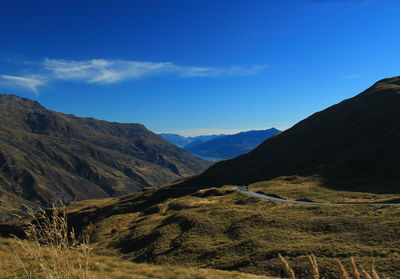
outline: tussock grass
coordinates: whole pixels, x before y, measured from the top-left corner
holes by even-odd
[[[350,278],[346,270],[343,265],[339,259],[336,259],[337,265],[338,265],[339,273],[339,278],[342,279],[350,279]]]
[[[360,275],[356,264],[353,257],[351,257],[350,260],[351,273],[353,277],[350,277],[346,269],[340,260],[336,259],[337,264],[338,268],[338,279],[360,279]],[[289,264],[287,260],[278,253],[279,260],[281,261],[283,269],[287,277],[292,278],[290,279],[295,279],[295,272],[291,269]],[[364,279],[379,279],[381,278],[378,273],[375,269],[375,259],[372,259],[371,269],[371,273],[369,273],[361,267],[362,273]],[[309,258],[311,265],[310,264],[311,278],[314,279],[320,279],[319,275],[317,262],[315,257],[312,253]],[[383,279],[390,279],[385,277],[383,275]]]
[[[16,260],[14,274],[23,274],[23,278],[34,278],[38,276],[45,279],[58,278],[63,279],[80,278],[84,279],[89,278],[89,269],[91,258],[91,248],[89,244],[89,232],[85,234],[80,242],[76,237],[73,229],[69,231],[67,220],[66,207],[56,208],[53,204],[53,208],[47,212],[41,209],[35,214],[31,208],[26,209],[30,217],[25,220],[24,229],[26,239],[15,238],[17,246],[13,248]]]
[[[89,223],[93,221],[93,233],[91,237],[92,256],[97,255],[115,256],[115,260],[106,261],[110,263],[122,257],[133,262],[146,264],[150,263],[156,266],[183,266],[224,270],[234,270],[253,274],[273,276],[284,276],[282,265],[278,257],[278,252],[282,254],[288,261],[297,278],[340,278],[336,259],[340,259],[350,278],[367,278],[360,265],[369,268],[365,270],[372,279],[371,258],[376,258],[376,271],[382,279],[383,271],[392,278],[400,278],[400,239],[398,235],[400,207],[394,206],[351,205],[347,206],[314,206],[285,204],[257,199],[232,190],[231,185],[219,188],[195,189],[166,187],[148,190],[113,199],[85,201],[74,203],[68,206],[68,221],[78,229],[77,235],[81,235],[81,228],[86,229]],[[281,178],[277,186],[273,181],[258,185],[265,193],[278,195],[291,199],[309,198],[313,200],[322,201],[331,197],[335,199],[335,192],[312,184],[299,178]],[[336,199],[343,201],[363,201],[375,202],[393,198],[389,195],[377,196],[367,193],[363,196],[356,192],[336,193]],[[111,269],[110,265],[91,265],[95,268]],[[351,256],[355,259],[357,270],[352,271]],[[308,258],[313,252],[315,259]]]
[[[196,268],[168,265],[137,264],[119,257],[99,255],[91,252],[89,269],[84,274],[80,274],[80,270],[75,270],[70,278],[109,279],[148,279],[152,278],[173,279],[237,279],[275,279],[271,277],[262,276],[234,271],[225,271],[202,268]],[[11,278],[15,279],[20,278],[29,279],[50,278],[41,272],[40,267],[41,264],[48,265],[47,261],[43,263],[38,260],[29,262],[29,258],[24,253],[19,244],[17,239],[4,239],[0,238],[0,278]],[[70,254],[74,257],[68,259],[70,262],[70,266],[79,266],[79,254],[72,250]],[[53,273],[54,279],[62,278],[61,275]],[[34,243],[28,242],[24,245],[31,245],[33,250],[35,246]],[[50,252],[48,248],[43,248],[43,253]]]
[[[257,275],[208,269],[188,268],[166,265],[160,266],[145,264],[136,264],[117,257],[103,256],[93,254],[90,242],[91,227],[85,232],[79,241],[75,235],[74,230],[68,227],[67,212],[65,207],[58,208],[54,207],[50,211],[39,210],[35,215],[32,209],[27,209],[30,217],[25,220],[25,229],[26,239],[16,239],[0,240],[0,278],[37,278],[52,279],[131,278],[167,278],[171,279],[208,278],[220,279],[231,278],[266,279],[272,277],[259,276]],[[338,270],[338,279],[361,279],[355,260],[351,256],[350,263],[351,278],[340,260],[336,259]],[[306,278],[320,279],[320,275],[317,260],[314,254],[308,256],[310,275]],[[295,271],[290,266],[289,262],[279,253],[278,258],[282,265],[282,269],[288,279],[296,279]],[[371,271],[367,272],[364,268],[360,266],[362,279],[382,279],[375,268],[375,260],[372,260]],[[13,251],[10,258],[10,254],[4,251]],[[301,274],[298,278],[305,278]]]
[[[237,272],[222,271],[210,269],[189,268],[177,266],[160,266],[145,264],[136,264],[118,257],[99,255],[93,254],[90,240],[91,228],[84,233],[80,240],[75,236],[74,228],[69,228],[67,218],[67,212],[65,207],[58,208],[54,207],[49,211],[40,210],[35,214],[32,209],[27,208],[29,217],[24,224],[26,239],[13,238],[5,239],[0,238],[0,278],[49,279],[109,279],[128,278],[141,279],[154,278],[177,279],[189,279],[193,278],[202,279],[231,279],[274,279],[271,277],[261,276]]]
[[[359,275],[358,269],[356,265],[355,261],[353,257],[351,257],[351,272],[354,278],[355,279],[360,279],[360,273]]]
[[[295,275],[293,270],[290,268],[289,264],[284,258],[281,254],[278,254],[279,259],[281,262],[283,266],[283,269],[287,277],[290,277],[291,279],[295,279]]]
[[[320,278],[319,269],[318,271],[318,266],[316,258],[312,253],[309,257],[311,273],[312,275],[312,279],[318,279]]]

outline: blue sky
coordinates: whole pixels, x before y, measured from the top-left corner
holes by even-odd
[[[141,123],[154,132],[174,132],[186,135],[233,132],[274,127],[285,129],[311,114],[359,93],[381,78],[400,75],[400,1],[396,0],[291,0],[245,0],[241,1],[171,0],[103,1],[99,0],[59,1],[1,0],[0,5],[0,93],[14,94],[36,100],[48,108],[61,112],[113,121]]]

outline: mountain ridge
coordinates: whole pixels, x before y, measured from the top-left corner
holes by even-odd
[[[400,77],[380,80],[361,93],[319,112],[313,114],[287,130],[266,140],[255,149],[248,153],[231,160],[220,161],[200,175],[183,183],[186,184],[216,186],[228,184],[241,185],[267,180],[286,175],[319,175],[324,179],[327,186],[335,189],[395,193],[400,192],[400,178],[396,169],[400,162],[400,149],[397,144],[400,140]]]
[[[36,101],[12,95],[1,94],[0,100],[0,182],[3,190],[15,196],[41,205],[48,206],[61,199],[65,202],[91,198],[99,198],[122,195],[150,186],[158,186],[198,172],[207,168],[208,163],[171,144],[159,136],[149,131],[142,124],[109,122],[92,118],[82,118],[48,110]]]

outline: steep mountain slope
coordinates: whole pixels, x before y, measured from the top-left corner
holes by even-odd
[[[361,94],[314,114],[287,130],[265,141],[254,150],[235,159],[219,162],[200,175],[184,183],[195,185],[217,186],[227,184],[247,184],[258,181],[262,181],[285,175],[320,175],[325,181],[325,185],[338,189],[378,192],[385,192],[400,193],[400,175],[398,169],[400,161],[400,76],[379,81]]]
[[[192,154],[196,155],[212,157],[223,158],[233,158],[240,155],[250,151],[262,142],[272,136],[280,132],[280,131],[274,128],[264,130],[256,130],[238,133],[239,134],[228,135],[223,137],[219,137],[206,142],[198,144],[193,146],[187,145],[184,148]]]
[[[192,156],[187,152],[171,144],[159,136],[149,131],[143,125],[114,123],[88,118],[81,118],[47,110],[37,102],[11,95],[0,95],[0,189],[15,197],[45,205],[60,200],[65,201],[117,196],[135,191],[147,186],[157,186],[204,170],[210,164]]]

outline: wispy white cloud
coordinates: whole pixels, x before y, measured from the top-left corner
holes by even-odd
[[[1,82],[9,84],[28,89],[32,91],[37,94],[38,94],[38,92],[37,87],[45,84],[45,80],[41,79],[42,78],[30,77],[17,76],[9,75],[0,75],[1,81]]]
[[[249,67],[237,66],[233,66],[225,68],[211,67],[179,67],[179,75],[185,77],[211,77],[234,76],[243,76],[252,75],[257,73],[267,68],[267,65],[255,65]]]
[[[175,64],[170,62],[158,62],[136,61],[113,59],[69,60],[47,58],[35,65],[34,69],[23,69],[36,75],[25,76],[21,75],[0,75],[2,79],[21,87],[27,88],[36,93],[38,93],[37,87],[53,81],[61,80],[72,81],[78,81],[91,84],[110,84],[122,82],[128,80],[140,79],[153,76],[170,75],[184,78],[203,77],[211,77],[216,78],[230,76],[246,76],[256,74],[265,69],[266,65],[241,66],[219,67],[184,66]]]
[[[43,63],[45,69],[51,73],[53,73],[56,78],[67,80],[81,80],[88,83],[115,83],[124,80],[142,78],[148,76],[168,73],[176,71],[176,67],[172,63],[164,62],[159,63],[149,62],[115,60],[95,59],[83,61],[52,59],[45,59]]]
[[[75,80],[82,80],[88,83],[114,83],[126,80],[143,78],[149,76],[166,75],[170,74],[182,77],[211,77],[234,76],[241,76],[255,74],[266,68],[266,65],[258,65],[247,67],[240,66],[222,67],[207,67],[185,66],[178,65],[168,62],[148,62],[136,61],[114,60],[97,59],[82,61],[51,59],[45,59],[44,64],[45,69],[53,73],[58,79]]]

